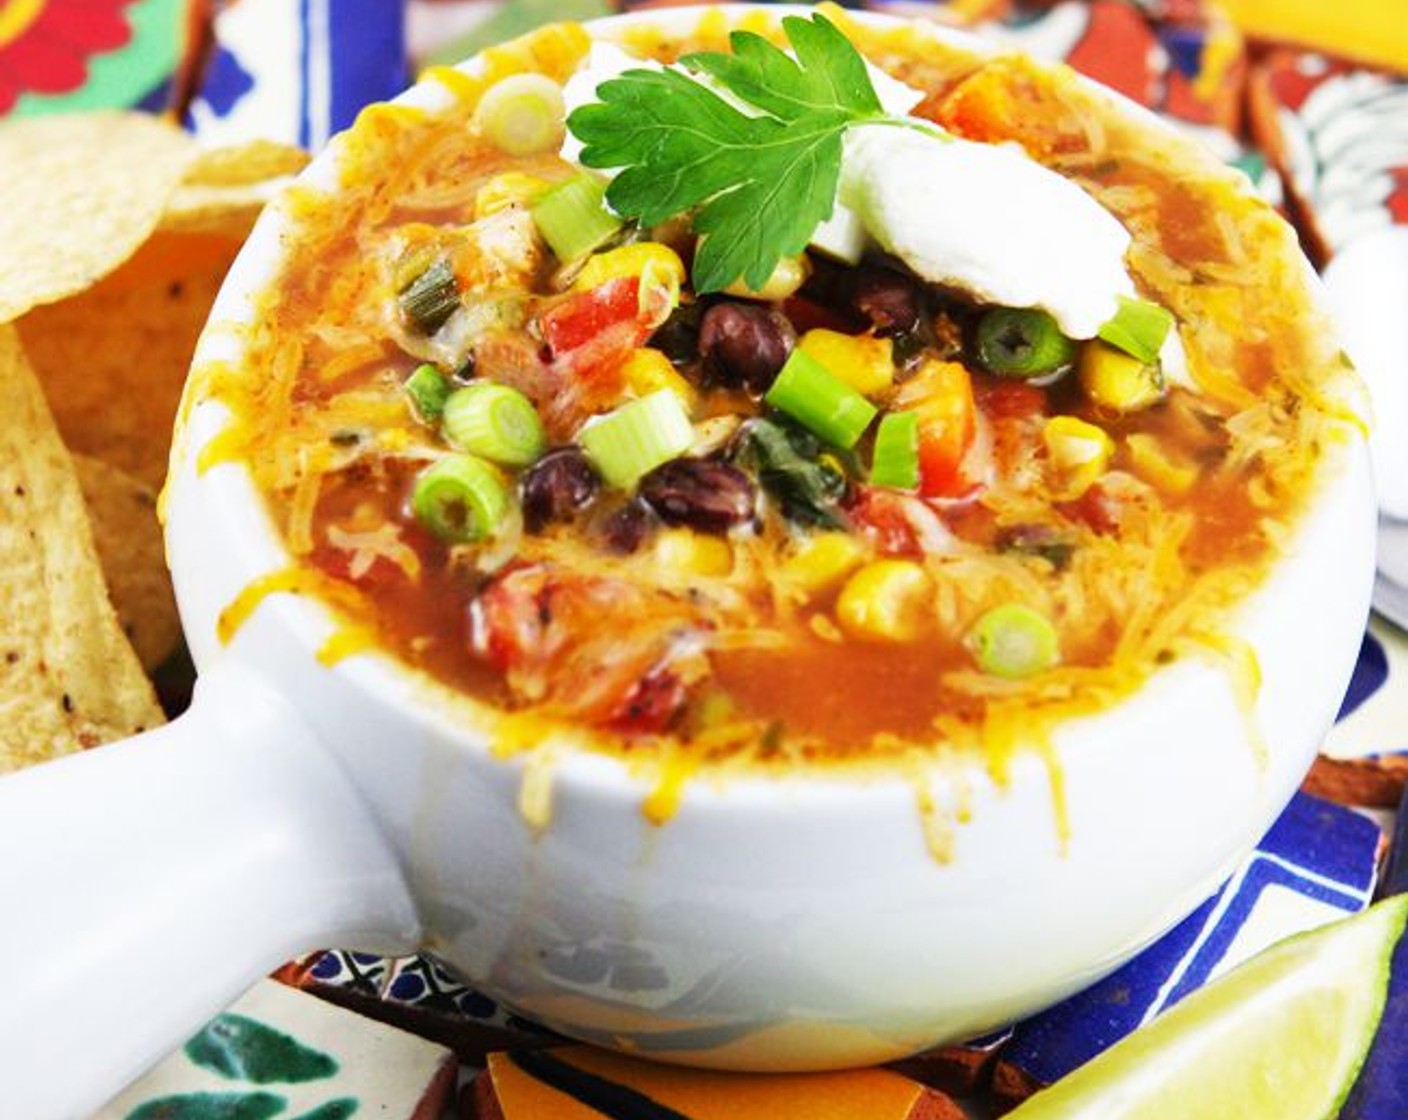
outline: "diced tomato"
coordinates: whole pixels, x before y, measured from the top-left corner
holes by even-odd
[[[547,565],[528,565],[503,573],[480,592],[471,609],[471,645],[474,652],[502,671],[515,698],[551,714],[636,732],[663,730],[683,706],[690,686],[708,669],[696,643],[686,639],[704,625],[687,603],[666,593],[612,578],[589,576]]]
[[[878,552],[893,556],[919,556],[947,551],[951,536],[943,521],[933,509],[921,499],[884,488],[859,485],[853,487],[846,511],[853,524],[870,539]]]
[[[978,401],[984,412],[996,419],[1023,419],[1043,414],[1047,405],[1047,394],[1043,388],[1020,381],[1003,380],[990,384],[978,392]]]
[[[1058,504],[1056,508],[1068,517],[1084,523],[1097,534],[1109,536],[1118,532],[1127,518],[1140,506],[1147,506],[1157,501],[1148,485],[1130,476],[1112,472],[1091,485],[1079,498]]]
[[[354,576],[350,568],[355,553],[325,545],[318,545],[308,557],[312,565],[331,577],[366,588],[380,586],[395,580],[405,580],[404,572],[385,556],[376,556],[367,568]]]
[[[539,325],[551,353],[550,375],[558,387],[549,403],[544,404],[552,428],[557,419],[568,432],[589,416],[616,405],[625,389],[620,370],[625,358],[642,346],[671,310],[671,296],[663,286],[651,286],[642,293],[638,276],[618,277],[553,305],[540,316]]]
[[[782,311],[799,336],[813,329],[826,329],[848,334],[853,334],[865,329],[868,324],[857,316],[851,315],[839,308],[828,306],[802,296],[793,295],[783,303]]]
[[[852,499],[846,510],[853,523],[870,537],[878,551],[887,555],[916,556],[921,554],[917,536],[895,495],[887,490],[866,486],[855,486],[852,491]]]
[[[638,327],[646,331],[634,345],[639,345],[649,333],[641,321],[638,277],[628,276],[611,280],[595,288],[573,295],[549,308],[540,318],[541,333],[556,358],[587,344],[610,328],[624,325]]]
[[[920,493],[926,497],[955,497],[972,489],[973,481],[964,470],[964,460],[973,442],[976,430],[976,408],[971,378],[966,368],[955,362],[931,361],[925,363],[917,375],[903,386],[899,408],[915,411],[919,417],[919,443]]]
[[[614,729],[626,733],[657,734],[666,731],[687,703],[689,696],[688,684],[679,674],[668,668],[663,667],[653,671],[638,681],[620,704],[610,724]]]

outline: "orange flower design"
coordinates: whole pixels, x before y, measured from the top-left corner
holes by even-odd
[[[133,35],[125,11],[135,0],[0,0],[0,115],[10,110],[22,93],[59,94],[79,89],[87,79],[89,58],[125,46]]]

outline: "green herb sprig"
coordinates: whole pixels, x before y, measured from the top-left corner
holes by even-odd
[[[699,52],[680,58],[683,68],[706,76],[736,101],[677,70],[632,69],[599,85],[597,102],[580,107],[569,116],[567,126],[584,145],[580,160],[590,168],[620,170],[605,194],[616,213],[650,226],[691,210],[699,241],[692,271],[697,292],[718,291],[740,278],[751,288],[762,288],[781,258],[802,252],[820,223],[831,217],[840,175],[843,133],[857,123],[895,123],[935,131],[930,125],[886,115],[859,52],[831,22],[817,14],[811,19],[791,15],[782,22],[795,59],[754,32],[736,31],[729,37],[733,53]],[[755,108],[756,114],[743,111],[735,102]]]

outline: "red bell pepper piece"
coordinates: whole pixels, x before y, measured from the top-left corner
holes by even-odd
[[[572,295],[546,310],[539,319],[542,335],[556,358],[588,343],[611,328],[637,325],[646,330],[639,340],[643,342],[649,331],[641,321],[638,277],[630,276],[616,278],[589,290]]]
[[[903,386],[902,406],[919,415],[919,445],[920,495],[927,497],[955,497],[971,488],[972,483],[963,470],[964,460],[972,444],[976,430],[976,407],[970,374],[960,363],[933,361],[926,363],[917,375]]]

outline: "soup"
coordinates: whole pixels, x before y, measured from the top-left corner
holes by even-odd
[[[1256,663],[1219,621],[1264,576],[1305,502],[1320,461],[1356,421],[1343,398],[1353,378],[1309,305],[1293,235],[1240,179],[1156,126],[1120,114],[1067,72],[932,44],[917,31],[867,31],[834,11],[730,41],[721,20],[706,16],[688,42],[637,29],[605,51],[576,26],[556,26],[488,54],[479,72],[438,71],[447,108],[372,107],[346,138],[337,196],[306,188],[289,202],[293,232],[240,367],[197,370],[203,390],[229,404],[234,422],[202,459],[247,462],[297,565],[256,590],[313,588],[348,624],[329,656],[377,648],[494,708],[579,729],[607,750],[676,750],[697,761],[863,761],[951,748],[986,750],[994,764],[1056,720],[1106,706],[1179,657],[1216,657],[1251,695]],[[689,144],[670,133],[670,98],[704,99],[726,142],[691,166],[711,193],[671,212],[659,169]],[[812,137],[807,174],[761,175],[775,149]],[[830,103],[800,108],[750,79],[771,74]],[[661,142],[624,159],[634,112]],[[772,235],[799,212],[800,245]],[[828,65],[852,81],[807,86]],[[829,221],[809,223],[820,181]]]

